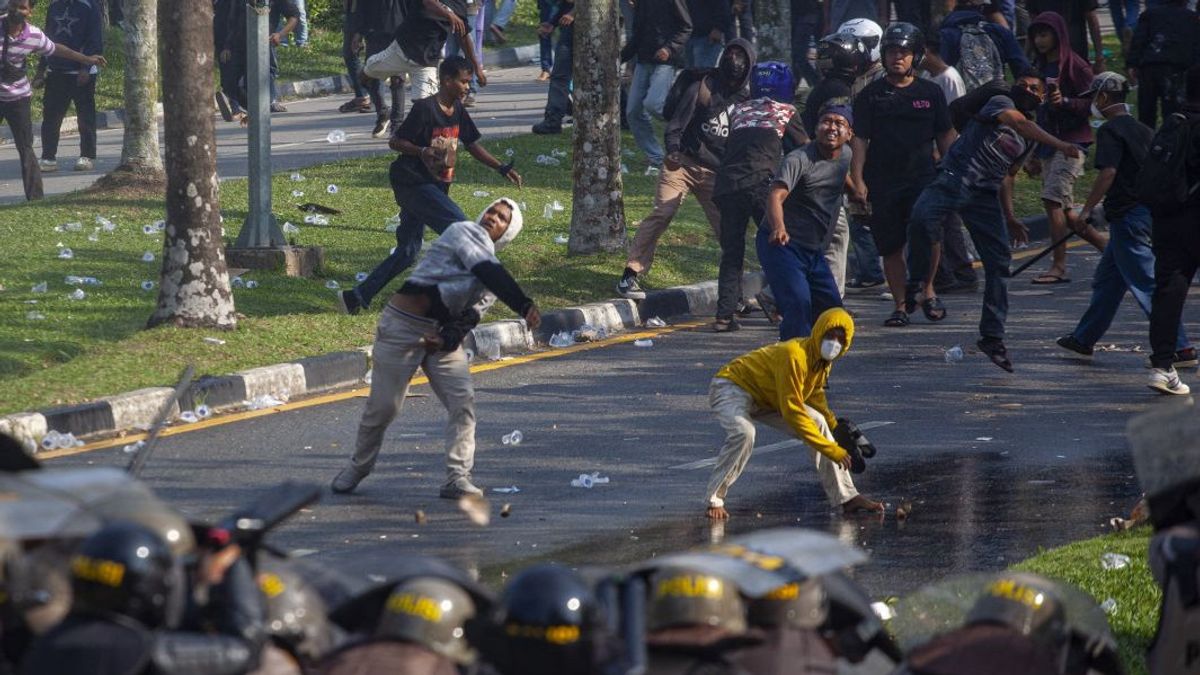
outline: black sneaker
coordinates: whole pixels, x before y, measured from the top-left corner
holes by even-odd
[[[336,295],[339,310],[344,314],[353,315],[359,314],[363,308],[356,293],[352,290],[343,290]]]
[[[225,122],[232,122],[234,118],[234,113],[233,108],[227,96],[222,91],[218,90],[215,94],[215,98],[222,118]]]
[[[989,357],[992,362],[999,367],[1010,373],[1014,372],[1013,364],[1007,355],[1007,351],[1003,341],[997,338],[981,338],[976,344],[982,353]]]
[[[1200,360],[1197,355],[1197,350],[1194,348],[1189,348],[1176,352],[1174,356],[1173,366],[1177,368],[1192,368],[1200,365]]]
[[[758,308],[744,301],[739,301],[735,312],[737,316],[743,317],[747,317],[757,310]]]
[[[562,133],[562,127],[561,123],[556,123],[549,120],[545,120],[532,126],[532,133],[539,135],[557,135]]]
[[[645,291],[640,285],[636,276],[624,275],[618,282],[616,286],[617,292],[620,296],[627,299],[640,300],[645,299],[646,295]]]
[[[1063,348],[1072,352],[1077,356],[1089,359],[1094,355],[1094,348],[1084,345],[1075,338],[1073,334],[1069,334],[1056,340],[1056,344]]]
[[[275,113],[284,113],[288,112],[288,108],[281,103],[277,102],[270,103],[270,112]]]
[[[391,124],[389,113],[385,112],[378,115],[372,133],[372,137],[379,139],[386,138],[390,130]]]

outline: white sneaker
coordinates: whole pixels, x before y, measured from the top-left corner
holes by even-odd
[[[1147,385],[1152,389],[1161,393],[1176,395],[1188,395],[1190,391],[1189,385],[1183,384],[1174,368],[1165,369],[1157,368],[1153,368]]]
[[[57,160],[50,160],[42,159],[38,161],[41,172],[46,173],[52,173],[58,171],[58,164]]]
[[[74,171],[91,171],[94,167],[94,161],[90,158],[84,157],[80,157],[74,165]]]

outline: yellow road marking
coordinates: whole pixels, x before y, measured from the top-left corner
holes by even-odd
[[[553,358],[653,337],[703,326],[706,321],[691,321],[676,324],[665,328],[624,333],[599,342],[582,343],[569,347],[544,351],[512,357],[505,360],[482,363],[469,368],[473,374],[526,364],[545,359]],[[267,409],[246,411],[211,418],[190,424],[165,428],[160,432],[159,437],[168,437],[275,414],[347,400],[353,398],[366,398],[369,393],[370,387],[361,387],[350,390],[321,395]],[[133,443],[148,438],[146,432],[93,442],[76,448],[38,453],[39,460],[60,458]],[[423,375],[412,379],[412,385],[428,384],[428,379]]]

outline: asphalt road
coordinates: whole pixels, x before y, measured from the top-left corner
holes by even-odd
[[[389,153],[385,140],[371,138],[374,114],[342,114],[336,110],[349,96],[336,96],[287,102],[288,112],[272,115],[272,159],[275,172],[287,171],[337,159]],[[487,137],[527,133],[533,124],[541,120],[548,84],[535,81],[538,66],[489,71],[489,85],[479,91],[477,106],[470,111],[475,122]],[[59,172],[43,175],[45,195],[52,195],[86,188],[101,176],[115,168],[120,159],[123,128],[99,130],[95,170],[88,172],[73,172],[72,167],[79,154],[79,135],[63,136],[59,150]],[[247,174],[247,130],[234,123],[226,123],[217,116],[216,128],[218,172],[222,179],[245,178]],[[24,201],[19,160],[14,145],[0,145],[0,204]],[[348,137],[345,143],[331,147],[325,137],[334,129],[343,129]],[[35,131],[35,150],[40,156],[41,142]]]
[[[415,387],[402,415],[389,431],[378,467],[353,496],[330,495],[286,526],[274,539],[279,545],[356,572],[386,575],[390,560],[409,553],[440,554],[494,582],[535,559],[616,565],[767,526],[794,525],[829,531],[868,550],[872,560],[857,574],[876,595],[898,594],[950,573],[1003,568],[1039,550],[1104,532],[1109,517],[1126,514],[1139,493],[1122,432],[1130,416],[1164,402],[1146,387],[1146,355],[1132,350],[1146,342],[1146,321],[1129,301],[1106,340],[1118,350],[1099,352],[1090,366],[1064,358],[1052,339],[1069,331],[1085,307],[1094,255],[1072,250],[1073,283],[1047,289],[1028,285],[1028,275],[1014,283],[1009,346],[1018,371],[1007,375],[973,350],[981,295],[948,295],[949,320],[936,326],[917,318],[907,330],[880,327],[891,306],[874,298],[852,298],[847,305],[860,319],[853,350],[835,366],[829,396],[835,411],[858,422],[888,422],[868,433],[881,451],[857,483],[864,493],[894,505],[905,499],[915,502],[909,521],[842,518],[824,501],[806,450],[788,444],[779,432],[760,426],[759,449],[730,495],[731,521],[712,528],[702,514],[707,468],[686,467],[715,455],[723,436],[707,408],[707,382],[725,360],[774,340],[774,333],[760,317],[734,335],[682,330],[660,336],[649,349],[621,343],[476,374],[478,430],[477,481],[488,488],[494,513],[510,502],[512,516],[478,529],[435,494],[443,476],[442,433],[445,416],[427,386]],[[350,453],[363,400],[355,398],[164,438],[145,475],[150,484],[192,516],[215,517],[279,480],[296,479],[327,484]],[[57,464],[125,464],[120,450],[102,450],[53,462]],[[569,486],[571,478],[597,470],[612,482],[589,490]],[[962,363],[946,364],[942,350],[960,343],[969,352]],[[516,428],[525,436],[520,446],[503,446],[500,438]],[[493,494],[490,489],[516,485],[518,494]],[[415,511],[426,511],[429,523],[417,525]]]

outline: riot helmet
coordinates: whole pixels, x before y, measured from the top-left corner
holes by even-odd
[[[889,47],[897,47],[909,49],[913,53],[912,64],[912,69],[916,71],[924,57],[925,47],[924,35],[920,29],[911,23],[897,22],[888,25],[884,31],[880,43],[881,54],[884,54]]]
[[[869,19],[859,18],[849,20],[838,26],[837,33],[848,33],[857,37],[862,41],[865,51],[868,64],[877,63],[881,59],[880,42],[883,33],[882,28],[875,22]]]
[[[1030,639],[1053,646],[1061,644],[1067,637],[1064,609],[1054,590],[1053,584],[1033,574],[1013,573],[1002,577],[989,584],[968,613],[965,621],[966,625],[991,624],[1005,626]]]
[[[795,79],[791,69],[787,64],[777,61],[768,61],[755,64],[751,77],[751,94],[753,98],[769,98],[781,103],[792,103],[795,95]]]
[[[475,662],[476,654],[467,644],[464,625],[476,615],[476,606],[468,593],[456,584],[444,579],[432,577],[414,577],[396,584],[386,601],[376,629],[376,637],[398,639],[421,645],[459,664],[469,664]]]
[[[761,598],[753,598],[748,601],[747,617],[749,625],[757,628],[770,629],[786,627],[806,629],[816,629],[824,624],[829,614],[829,600],[824,587],[818,579],[810,579],[799,582],[790,583],[775,589]]]
[[[701,568],[672,564],[656,569],[650,580],[647,608],[647,631],[653,632],[665,629],[700,626],[724,629],[735,635],[746,631],[746,607],[735,584],[731,581]]]
[[[260,570],[257,576],[258,586],[265,600],[267,632],[275,642],[299,658],[311,661],[320,658],[334,646],[334,635],[328,619],[327,606],[321,596],[304,578],[284,560],[264,555],[260,560]]]
[[[118,521],[106,525],[83,541],[71,559],[70,566],[74,601],[72,612],[115,614],[134,619],[152,629],[163,627],[180,608],[175,607],[176,591],[181,579],[169,546],[159,535],[142,525],[130,522]]]
[[[817,68],[823,76],[851,80],[857,78],[866,67],[867,50],[861,39],[849,32],[839,32],[822,38],[817,45]]]
[[[1175,404],[1140,415],[1129,422],[1127,432],[1139,481],[1146,495],[1151,521],[1157,532],[1177,525],[1200,521],[1200,418],[1196,414],[1195,404],[1190,400]]]

